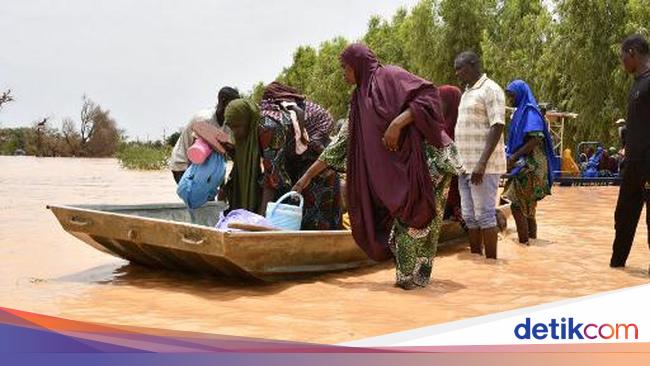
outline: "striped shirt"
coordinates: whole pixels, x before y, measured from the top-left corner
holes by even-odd
[[[461,98],[455,136],[455,142],[462,159],[465,172],[470,175],[478,163],[486,145],[489,132],[491,127],[497,124],[505,125],[505,97],[503,89],[484,74],[473,86],[466,88]],[[485,174],[505,174],[507,169],[504,140],[502,134],[493,153],[487,161]]]

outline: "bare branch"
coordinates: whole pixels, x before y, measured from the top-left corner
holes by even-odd
[[[0,110],[2,109],[3,105],[12,101],[14,101],[14,99],[12,95],[11,94],[11,89],[6,90],[8,91],[3,92],[0,96]]]
[[[97,118],[101,111],[99,107],[91,100],[85,95],[83,97],[83,103],[81,112],[80,135],[81,143],[83,147],[89,140],[92,136],[95,129],[95,122]]]

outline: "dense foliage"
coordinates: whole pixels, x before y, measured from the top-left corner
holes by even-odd
[[[568,124],[564,142],[570,146],[582,140],[595,140],[616,144],[616,135],[613,123],[616,119],[625,117],[627,91],[631,79],[623,71],[619,63],[618,52],[620,41],[628,34],[636,32],[650,36],[650,8],[648,0],[481,0],[422,0],[411,10],[401,9],[390,19],[371,18],[362,41],[372,47],[382,62],[399,65],[437,84],[457,84],[453,69],[453,60],[458,51],[474,50],[482,56],[486,72],[504,87],[510,80],[521,78],[530,84],[540,102],[546,102],[560,110],[579,113],[578,119]],[[338,54],[350,41],[339,37],[323,43],[317,48],[307,46],[299,47],[294,54],[293,63],[282,71],[277,79],[297,88],[329,109],[338,119],[346,116],[349,87],[344,83],[339,65]],[[252,95],[259,96],[262,84],[257,84]]]

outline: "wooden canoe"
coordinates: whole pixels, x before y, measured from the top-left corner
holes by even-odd
[[[153,268],[264,280],[277,280],[307,274],[350,269],[374,264],[355,243],[350,231],[277,231],[257,232],[223,231],[214,228],[220,212],[225,206],[218,202],[212,202],[194,211],[194,222],[185,206],[180,204],[130,205],[117,206],[109,205],[48,206],[66,231],[96,249],[141,265]],[[455,242],[464,241],[465,233],[458,223],[449,221],[444,224],[441,232],[440,245],[448,245]]]

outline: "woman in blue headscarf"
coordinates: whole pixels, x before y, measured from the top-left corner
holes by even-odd
[[[530,238],[536,239],[537,233],[537,225],[535,217],[537,202],[546,196],[551,194],[553,168],[556,164],[550,132],[548,127],[529,86],[523,80],[514,80],[507,86],[506,93],[510,102],[516,109],[512,117],[509,129],[506,149],[508,160],[509,179],[504,189],[504,197],[511,201],[512,213],[516,223],[519,241],[523,244],[528,244]]]

